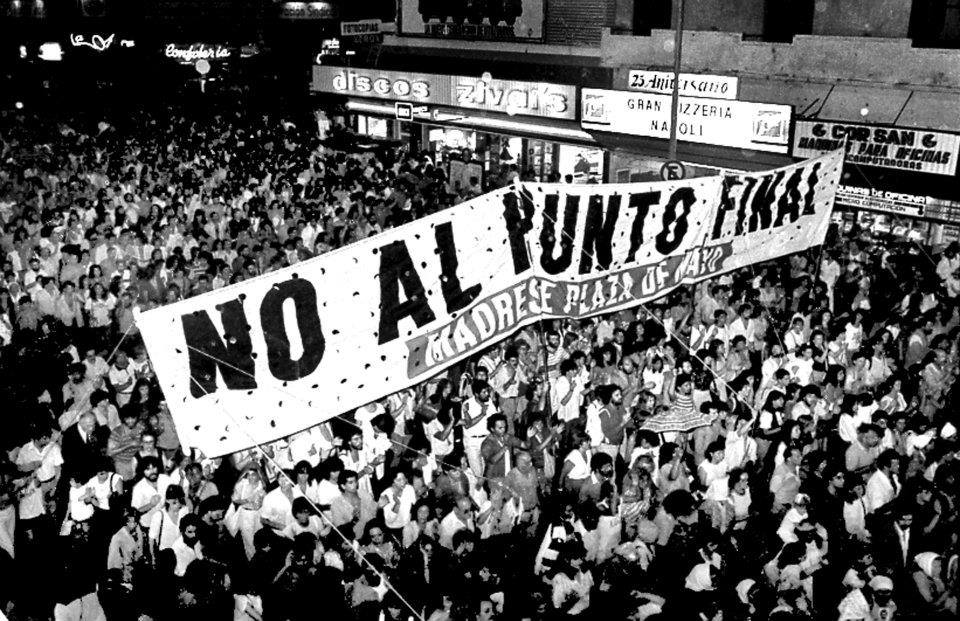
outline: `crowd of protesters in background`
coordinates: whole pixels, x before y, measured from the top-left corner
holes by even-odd
[[[863,621],[957,618],[960,493],[955,378],[960,368],[958,247],[939,248],[833,229],[824,246],[675,291],[654,303],[587,321],[554,321],[528,327],[492,349],[433,380],[344,414],[281,441],[218,458],[182,446],[135,325],[138,313],[288,266],[475,196],[480,187],[449,188],[441,165],[394,147],[361,152],[318,137],[316,125],[233,108],[206,115],[162,108],[131,119],[51,119],[22,114],[0,119],[0,216],[3,265],[0,293],[0,393],[5,410],[0,480],[0,604],[10,619],[218,619],[290,621],[307,618],[454,621],[579,618],[780,621],[813,619]],[[504,185],[521,173],[514,166],[489,182]]]

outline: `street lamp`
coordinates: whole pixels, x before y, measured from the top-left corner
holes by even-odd
[[[671,119],[668,158],[672,160],[677,160],[677,133],[679,98],[679,83],[681,67],[682,43],[682,37],[684,16],[685,0],[674,0],[674,58],[673,83],[671,107]]]

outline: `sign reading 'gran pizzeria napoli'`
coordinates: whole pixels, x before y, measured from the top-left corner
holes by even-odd
[[[545,318],[582,318],[632,307],[686,284],[821,244],[830,222],[843,156],[838,152],[804,163],[764,173],[650,183],[595,185],[520,183],[293,266],[142,314],[137,320],[183,444],[214,456],[281,438],[425,380],[532,323]]]
[[[202,43],[197,44],[185,45],[170,43],[164,49],[164,53],[166,57],[176,60],[184,64],[191,64],[199,60],[215,61],[216,60],[224,60],[232,56],[232,52],[231,48],[217,44],[210,45]]]

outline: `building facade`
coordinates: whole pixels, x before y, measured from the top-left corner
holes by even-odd
[[[880,231],[943,243],[960,237],[960,184],[957,177],[960,112],[960,3],[953,0],[685,0],[682,45],[678,156],[689,175],[767,168],[846,146],[848,155],[837,215],[847,227],[855,222]],[[632,181],[659,178],[667,156],[674,49],[674,3],[670,0],[496,0],[492,2],[398,0],[394,23],[384,26],[383,38],[346,61],[354,71],[420,72],[472,83],[493,79],[491,93],[498,93],[497,80],[540,84],[539,88],[579,87],[574,117],[559,119],[521,112],[457,111],[456,102],[441,108],[422,103],[415,106],[413,121],[398,121],[391,107],[403,97],[380,97],[373,108],[360,92],[345,93],[353,106],[366,110],[360,130],[395,139],[414,139],[415,145],[443,157],[444,151],[461,152],[493,171],[501,154],[528,176],[545,179],[570,174],[572,157],[581,180]],[[336,92],[314,77],[314,92]]]

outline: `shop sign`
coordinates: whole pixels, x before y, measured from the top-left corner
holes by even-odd
[[[576,86],[501,80],[484,81],[481,77],[455,76],[321,66],[314,66],[312,91],[323,92],[396,101],[404,101],[539,117],[575,120]]]
[[[199,60],[204,60],[211,61],[228,59],[232,54],[232,50],[228,47],[222,45],[193,44],[186,46],[170,43],[165,48],[165,56],[184,64],[192,64]]]
[[[454,39],[493,40],[541,39],[543,34],[545,0],[487,0],[482,2],[466,0],[401,0],[400,33],[405,35]]]
[[[337,17],[338,12],[336,7],[331,2],[285,2],[280,6],[279,15],[280,19],[299,20],[332,19]]]
[[[109,49],[117,42],[117,47],[130,48],[135,46],[135,41],[128,39],[121,39],[117,40],[117,35],[114,33],[107,35],[98,34],[89,35],[81,34],[69,34],[69,41],[72,47],[76,48],[85,47],[93,50],[97,52],[104,52]]]
[[[861,209],[903,216],[960,223],[960,202],[902,193],[852,186],[840,185],[837,194],[837,203],[850,208]]]
[[[375,19],[357,21],[341,22],[341,36],[355,42],[367,42],[382,40],[382,20]]]
[[[738,96],[739,78],[735,76],[706,75],[682,73],[679,76],[679,92],[680,96],[736,100]],[[673,72],[661,71],[631,70],[628,77],[628,90],[633,91],[666,94],[672,94],[673,88],[674,76]]]
[[[575,116],[576,89],[574,86],[527,82],[494,80],[486,81],[480,78],[465,76],[452,77],[454,92],[454,103],[457,107],[503,112],[510,114],[530,115],[573,120]]]
[[[796,121],[793,155],[798,158],[806,158],[822,154],[847,145],[846,162],[893,169],[952,176],[956,174],[958,152],[960,148],[960,135],[914,128],[902,128],[838,122],[808,121]]]
[[[785,105],[702,98],[679,97],[677,136],[681,141],[787,154],[789,148],[789,137],[792,108]],[[596,89],[583,89],[582,125],[585,129],[640,136],[668,139],[671,125],[671,96]]]

